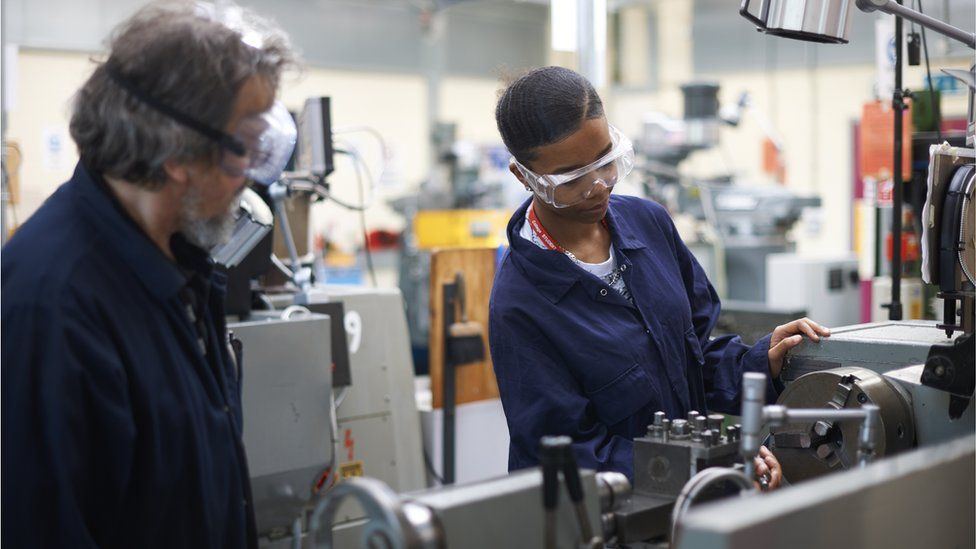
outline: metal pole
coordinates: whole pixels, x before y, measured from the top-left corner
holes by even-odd
[[[794,422],[808,420],[828,420],[832,421],[853,420],[862,421],[866,416],[866,412],[862,409],[804,409],[786,408],[784,411],[784,422]]]
[[[875,449],[874,439],[875,433],[880,426],[880,409],[877,405],[871,404],[865,404],[862,409],[864,413],[864,420],[860,427],[859,436],[858,461],[860,466],[864,467],[874,459]]]
[[[602,0],[577,0],[577,51],[579,72],[591,82],[595,88],[600,89],[605,85],[606,61],[606,2]]]
[[[743,375],[742,388],[742,403],[741,414],[742,428],[740,442],[740,455],[743,459],[744,471],[747,477],[751,479],[754,475],[754,469],[753,458],[758,454],[760,445],[760,436],[763,423],[763,407],[765,399],[766,375],[759,373],[748,372]]]
[[[446,25],[446,15],[436,5],[420,15],[423,22],[423,37],[424,69],[426,80],[427,120],[428,144],[429,148],[428,161],[428,179],[432,181],[436,179],[438,167],[441,161],[437,139],[440,116],[439,110],[441,103],[441,86],[443,78],[446,52],[445,47]]]
[[[2,148],[2,171],[0,175],[0,245],[6,244],[8,232],[8,209],[10,198],[7,165],[6,131],[7,127],[7,104],[10,98],[6,96],[7,80],[9,76],[6,55],[6,41],[0,41],[0,56],[2,60],[0,64],[0,144]],[[3,3],[0,3],[0,34],[7,35],[6,10]]]
[[[891,277],[892,282],[891,301],[889,305],[889,320],[896,321],[903,319],[902,304],[900,300],[900,288],[902,264],[901,259],[902,209],[903,201],[902,160],[902,140],[904,103],[902,85],[902,20],[901,16],[895,16],[895,64],[893,104],[894,126],[893,193],[892,242]],[[902,0],[896,0],[900,6]]]
[[[972,49],[976,49],[976,34],[968,32],[909,8],[905,8],[900,0],[896,2],[889,0],[857,0],[856,4],[861,11],[869,12],[877,10],[886,13],[903,17],[952,39],[959,41]],[[944,11],[948,18],[948,10]]]

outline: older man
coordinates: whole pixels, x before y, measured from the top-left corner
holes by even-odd
[[[228,238],[241,192],[251,179],[274,179],[294,143],[280,143],[274,128],[284,109],[274,103],[280,73],[292,60],[287,38],[269,24],[236,7],[185,4],[149,5],[114,31],[107,60],[98,66],[76,96],[69,129],[81,156],[73,176],[22,227],[2,252],[2,542],[9,547],[256,547],[248,470],[243,446],[239,359],[230,347],[223,316],[223,284],[208,251]]]

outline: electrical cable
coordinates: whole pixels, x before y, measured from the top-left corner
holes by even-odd
[[[263,292],[258,292],[255,294],[259,300],[269,311],[274,311],[275,307],[273,303],[267,295]]]
[[[339,392],[339,393],[335,398],[335,406],[337,410],[340,407],[346,396],[348,392],[349,387],[343,387]]]
[[[927,48],[927,41],[925,27],[920,25],[921,30],[922,44],[924,54],[930,99],[933,107],[933,112],[935,112],[934,108],[936,99],[934,91],[934,86],[930,69],[929,56]],[[943,142],[943,138],[941,130],[941,112],[938,112],[935,122],[937,136],[939,145]],[[921,0],[917,0],[917,4],[919,13],[924,15]]]
[[[287,307],[281,312],[280,317],[284,320],[289,320],[297,314],[304,316],[309,316],[313,313],[306,307],[301,305],[292,305]]]
[[[375,182],[372,178],[361,156],[357,150],[347,144],[347,149],[335,149],[336,153],[348,155],[353,159],[356,172],[356,176],[359,181],[360,190],[362,190],[362,177],[361,166],[365,171],[370,180],[371,193],[368,201],[362,200],[362,193],[360,194],[361,198],[359,205],[353,205],[335,197],[326,188],[326,193],[325,198],[329,199],[344,208],[354,211],[363,211],[367,209],[371,206],[375,196]]]
[[[326,492],[333,488],[336,482],[337,458],[339,449],[337,445],[338,441],[337,435],[338,429],[338,410],[347,395],[349,387],[343,387],[337,396],[333,391],[330,397],[330,421],[332,425],[332,443],[333,457],[331,462],[323,471],[324,476],[320,475],[319,480],[313,487],[313,493],[318,494]]]
[[[437,473],[433,466],[429,455],[425,447],[423,453],[424,462],[428,472],[441,486],[445,485],[445,482],[442,476]]]
[[[365,216],[365,210],[371,206],[376,194],[376,182],[358,149],[350,144],[346,143],[343,148],[336,148],[334,152],[347,155],[352,159],[357,181],[357,187],[359,195],[359,205],[350,204],[334,196],[322,179],[316,182],[312,182],[306,178],[297,179],[288,184],[292,190],[311,192],[323,200],[329,200],[346,209],[359,213],[366,264],[373,288],[378,286],[372,255],[370,248]],[[368,178],[371,191],[368,201],[365,197],[365,182]],[[368,128],[355,128],[354,131],[363,131],[376,132]],[[385,144],[376,131],[377,138],[381,140],[382,146],[385,152]],[[276,268],[283,269],[284,265],[275,263]],[[282,271],[289,276],[290,271]],[[365,171],[366,177],[362,176]]]
[[[371,204],[375,195],[375,182],[371,181],[372,189],[368,203],[364,198],[365,190],[363,170],[370,179],[372,178],[361,156],[353,146],[347,149],[336,149],[336,152],[349,155],[353,159],[357,182],[360,205],[356,206],[349,205],[330,195],[329,198],[341,206],[359,213],[360,222],[363,239],[363,249],[369,275],[373,288],[378,286],[372,255],[370,248],[365,216],[365,211]]]
[[[374,265],[370,245],[365,216],[365,208],[359,211],[360,223],[363,236],[363,247],[368,271],[373,288],[378,287]],[[365,191],[364,189],[363,180],[357,167],[357,177],[360,203],[363,203]]]
[[[292,549],[301,549],[302,541],[302,517],[296,517],[292,524]]]
[[[332,437],[331,435],[332,458],[325,470],[325,478],[319,483],[313,486],[313,493],[319,495],[331,489],[336,481],[338,465],[338,433],[337,406],[334,392],[330,391],[329,394],[330,399],[329,404],[329,418],[331,425]]]
[[[379,144],[381,156],[383,160],[381,167],[379,176],[373,180],[378,181],[382,180],[388,168],[389,162],[389,149],[385,140],[380,132],[373,128],[366,126],[353,126],[343,128],[333,129],[333,134],[364,132],[369,134],[375,138]]]
[[[289,280],[293,280],[294,274],[291,269],[282,262],[275,254],[271,254],[271,261],[274,266],[286,276]]]

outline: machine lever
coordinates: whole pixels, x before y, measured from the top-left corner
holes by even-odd
[[[594,542],[592,527],[590,523],[585,504],[583,490],[578,468],[571,446],[567,444],[562,448],[563,458],[563,472],[570,498],[574,506],[581,535],[584,545],[588,545]]]
[[[539,454],[543,480],[542,488],[543,494],[543,506],[545,514],[544,545],[545,549],[556,549],[556,510],[558,506],[558,494],[559,490],[558,477],[561,466],[562,458],[561,445],[572,443],[569,437],[559,436],[557,437],[543,437],[540,442],[540,450]]]
[[[547,549],[556,547],[556,512],[558,505],[559,480],[557,475],[562,471],[580,530],[583,547],[599,547],[602,542],[600,538],[594,537],[592,528],[586,508],[582,484],[569,437],[563,436],[550,436],[540,439],[540,461],[543,477],[543,505],[545,512],[545,545]]]

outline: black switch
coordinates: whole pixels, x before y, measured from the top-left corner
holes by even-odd
[[[843,287],[843,272],[841,268],[835,268],[828,271],[828,290],[833,291],[841,290]]]
[[[908,64],[911,66],[919,66],[921,63],[921,43],[919,33],[912,32],[907,35],[907,42]]]

